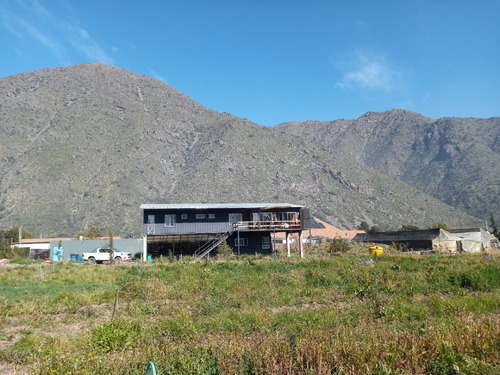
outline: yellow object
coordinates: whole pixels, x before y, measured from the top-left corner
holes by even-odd
[[[370,254],[380,256],[382,256],[384,251],[382,247],[376,246],[372,246],[368,248],[370,249],[369,250]]]

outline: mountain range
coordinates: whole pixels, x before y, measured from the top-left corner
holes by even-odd
[[[325,146],[341,154],[409,184],[452,206],[479,218],[489,218],[492,212],[498,214],[500,210],[500,203],[498,199],[500,195],[500,118],[479,119],[475,118],[443,118],[435,120],[409,111],[393,110],[382,113],[370,112],[355,120],[338,120],[329,122],[309,121],[301,123],[295,122],[280,124],[276,128],[299,136]]]
[[[265,127],[227,113],[220,113],[206,108],[163,82],[108,65],[93,63],[43,70],[0,78],[0,227],[22,226],[42,236],[70,236],[91,225],[111,229],[115,235],[139,234],[142,230],[141,203],[237,202],[290,202],[308,206],[313,214],[341,228],[350,229],[358,227],[362,221],[378,225],[382,229],[395,229],[408,224],[425,227],[437,222],[445,222],[451,227],[481,225],[491,212],[498,213],[500,118],[472,119],[450,118],[432,120],[412,112],[397,110],[381,113],[368,113],[358,119],[323,122],[286,123],[273,127]]]

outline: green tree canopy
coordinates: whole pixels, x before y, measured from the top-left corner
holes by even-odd
[[[442,222],[432,223],[429,229],[441,229],[446,230],[448,229],[448,225],[445,223]]]
[[[8,241],[12,240],[12,242],[19,242],[19,227],[12,227],[14,228],[6,229],[4,230],[0,229],[0,241]],[[22,238],[34,238],[35,236],[33,233],[23,228],[21,230],[21,234]]]
[[[499,238],[500,233],[499,230],[498,225],[495,220],[494,214],[492,212],[490,215],[490,219],[492,231],[492,233],[495,237]]]
[[[401,231],[410,231],[419,230],[421,229],[418,226],[414,225],[407,224],[409,225],[404,225],[398,230]]]
[[[368,233],[369,231],[370,233],[370,226],[366,221],[362,221],[359,226],[358,228],[361,230],[363,230]]]
[[[101,228],[100,230],[96,225],[92,225],[78,232],[77,233],[77,237],[83,236],[85,238],[94,239],[102,236]]]

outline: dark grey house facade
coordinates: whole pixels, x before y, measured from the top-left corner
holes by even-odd
[[[236,254],[252,254],[257,253],[270,254],[274,251],[272,237],[277,232],[294,233],[301,233],[303,229],[308,229],[309,221],[309,212],[304,206],[286,203],[230,203],[208,204],[195,203],[191,204],[144,204],[140,206],[143,211],[144,257],[148,254],[153,256],[182,254],[203,257],[215,249],[225,240]]]

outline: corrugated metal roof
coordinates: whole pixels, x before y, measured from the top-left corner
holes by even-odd
[[[318,221],[314,217],[310,217],[309,222],[310,228],[313,229],[324,229],[325,227],[326,226],[322,223]]]
[[[287,203],[184,203],[182,204],[141,204],[140,208],[143,209],[247,209],[249,208],[270,209],[270,207],[282,208],[286,207],[295,208],[302,208],[305,206]]]
[[[363,234],[358,234],[354,237],[353,241],[364,242],[391,242],[414,241],[431,241],[439,237],[440,229],[429,229],[425,230],[406,231],[380,232],[375,232]]]

